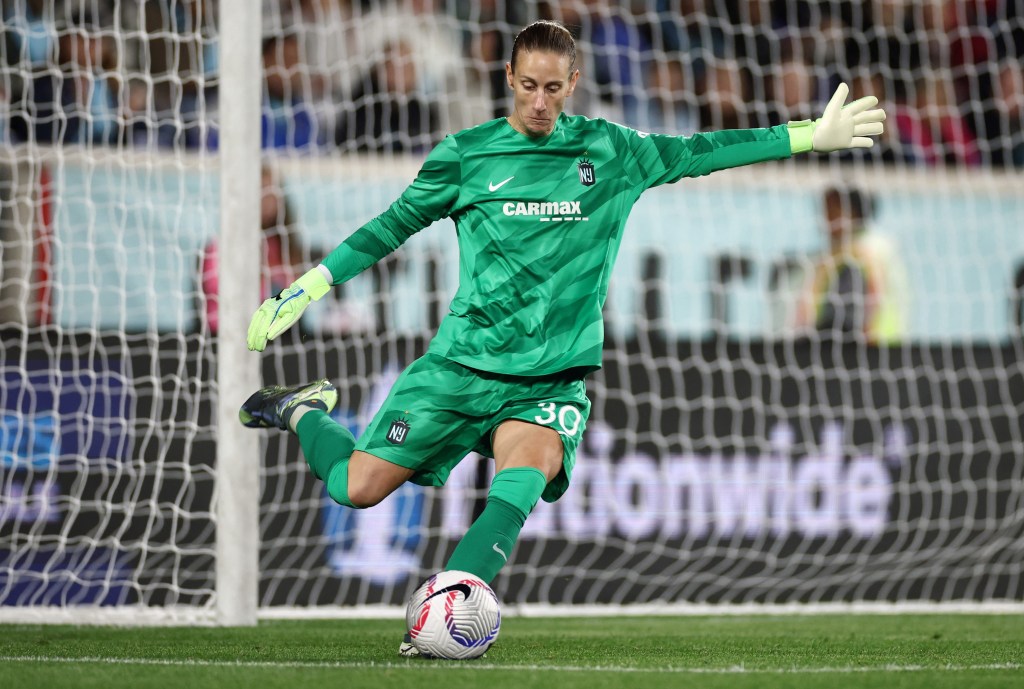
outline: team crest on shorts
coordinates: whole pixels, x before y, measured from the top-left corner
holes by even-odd
[[[400,445],[404,444],[410,428],[406,420],[402,419],[396,419],[391,425],[386,435],[386,440],[391,443],[396,445]]]
[[[595,169],[593,164],[588,158],[584,157],[578,162],[578,168],[580,183],[585,186],[591,186],[596,182]]]

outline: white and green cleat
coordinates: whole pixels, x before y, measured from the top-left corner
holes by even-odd
[[[239,419],[243,425],[253,428],[278,428],[282,430],[289,430],[288,422],[295,411],[301,407],[316,409],[330,413],[338,403],[338,391],[326,378],[310,383],[290,387],[272,386],[263,388],[252,395],[243,403],[239,411]]]
[[[404,636],[399,648],[398,652],[401,657],[411,658],[420,657],[421,655],[420,651],[413,645],[410,634],[407,632]]]

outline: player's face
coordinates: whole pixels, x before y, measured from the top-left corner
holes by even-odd
[[[573,93],[579,74],[578,70],[570,71],[570,57],[543,50],[518,54],[514,72],[511,63],[506,63],[506,73],[507,81],[514,94],[512,114],[508,118],[510,125],[518,131],[529,136],[539,137],[548,135],[553,131],[555,123],[565,106],[565,100]]]

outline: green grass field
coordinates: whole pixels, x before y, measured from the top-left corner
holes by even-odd
[[[398,620],[354,620],[265,622],[254,628],[132,628],[0,625],[0,687],[23,688],[97,687],[102,689],[155,687],[287,689],[427,687],[500,689],[633,687],[770,688],[779,687],[905,687],[938,688],[1024,687],[1024,618],[1016,615],[840,615],[832,616],[792,616],[505,619],[498,642],[480,661],[450,662],[400,659],[395,652],[403,628]]]

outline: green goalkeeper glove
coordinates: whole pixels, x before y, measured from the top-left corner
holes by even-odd
[[[883,134],[885,114],[882,109],[874,108],[878,101],[874,96],[863,97],[844,106],[849,90],[847,84],[841,83],[829,102],[822,116],[816,120],[793,121],[788,123],[792,154],[810,151],[829,152],[854,148],[870,148],[875,142],[869,137]]]
[[[265,300],[252,317],[247,334],[247,343],[249,351],[263,351],[268,341],[274,339],[297,321],[310,303],[323,297],[331,289],[331,283],[325,274],[326,270],[319,266],[309,271],[299,278],[290,286],[275,296]]]

